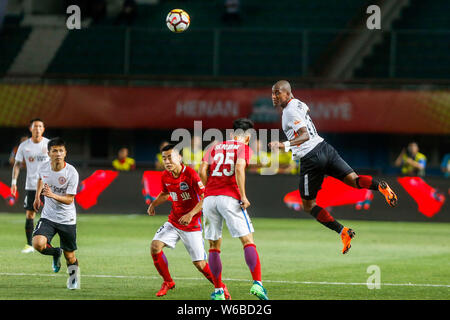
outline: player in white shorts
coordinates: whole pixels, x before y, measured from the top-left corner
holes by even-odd
[[[202,180],[206,187],[205,196],[203,206],[205,230],[205,238],[209,240],[210,245],[209,256],[209,261],[214,279],[215,291],[211,296],[213,300],[224,300],[224,293],[221,287],[222,267],[220,256],[223,223],[224,219],[233,238],[238,237],[241,241],[244,248],[245,259],[253,278],[253,285],[249,291],[262,300],[268,300],[267,291],[262,285],[260,260],[252,235],[254,230],[246,209],[251,205],[245,194],[245,169],[251,159],[252,151],[248,145],[250,138],[250,131],[253,127],[252,121],[245,119],[236,119],[233,124],[234,133],[231,140],[219,143],[209,148],[204,157],[199,172]]]
[[[39,220],[33,233],[33,247],[42,254],[53,256],[53,270],[55,273],[59,271],[61,266],[60,258],[63,253],[67,263],[67,270],[69,274],[67,285],[67,289],[80,289],[80,271],[78,265],[78,261],[75,255],[75,250],[77,250],[76,235],[76,210],[74,201],[77,190],[79,178],[77,170],[71,165],[65,162],[66,152],[65,142],[60,138],[55,138],[50,140],[48,144],[50,161],[39,167],[38,172],[38,178],[36,196],[34,202],[34,207],[37,212],[40,206],[40,198],[41,192],[45,197],[45,201],[40,220]],[[57,233],[60,239],[60,248],[51,246],[51,241]]]
[[[155,235],[151,244],[151,253],[156,269],[162,277],[164,281],[156,296],[163,296],[167,294],[167,291],[175,287],[175,283],[172,278],[169,271],[167,259],[163,251],[164,247],[174,248],[177,242],[181,239],[191,258],[193,263],[202,274],[212,283],[212,275],[208,264],[206,260],[206,256],[202,234],[201,223],[202,207],[204,192],[204,187],[198,175],[194,169],[184,165],[181,161],[181,156],[179,152],[173,144],[168,144],[161,149],[162,157],[165,169],[162,175],[161,180],[162,191],[158,196],[150,205],[147,212],[151,216],[155,215],[155,207],[169,200],[172,200],[172,209],[167,222],[159,228]],[[231,298],[227,291],[227,299]]]
[[[15,161],[12,172],[11,192],[15,197],[17,190],[17,179],[24,161],[26,165],[26,178],[25,193],[24,208],[26,211],[26,217],[25,230],[27,242],[21,253],[29,253],[34,251],[32,244],[32,235],[34,227],[34,220],[36,212],[34,211],[33,204],[36,192],[37,174],[38,167],[49,160],[47,148],[48,139],[42,136],[45,130],[44,122],[40,119],[36,118],[30,121],[29,129],[32,135],[32,137],[26,140],[19,145],[15,158]]]

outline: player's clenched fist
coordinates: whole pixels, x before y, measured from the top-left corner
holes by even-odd
[[[47,197],[51,197],[52,195],[51,189],[50,188],[48,184],[44,184],[44,186],[42,190],[42,194]]]
[[[284,147],[284,143],[277,141],[273,141],[268,144],[270,149],[273,150],[279,149],[283,149]]]
[[[180,224],[188,226],[192,220],[193,216],[191,213],[189,213],[184,215],[178,220]]]
[[[33,203],[33,207],[36,213],[37,212],[38,212],[41,205],[41,202],[39,198],[35,198],[34,202]]]
[[[248,208],[250,205],[250,203],[246,197],[242,197],[244,198],[241,198],[240,205],[244,210]]]
[[[155,208],[152,203],[151,205],[150,203],[150,205],[147,211],[148,215],[153,216],[155,215]]]

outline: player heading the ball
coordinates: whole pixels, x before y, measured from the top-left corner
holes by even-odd
[[[292,150],[293,160],[301,160],[299,188],[304,210],[309,213],[319,222],[328,228],[340,234],[343,244],[342,254],[346,254],[351,247],[350,243],[355,234],[353,230],[342,225],[332,217],[328,211],[316,204],[316,196],[321,187],[325,174],[340,180],[351,187],[378,190],[384,195],[389,205],[395,206],[398,198],[385,181],[379,181],[368,175],[357,175],[354,171],[341,157],[335,149],[320,137],[309,115],[309,107],[303,102],[294,98],[289,82],[285,80],[280,80],[272,86],[272,100],[275,108],[280,107],[282,111],[282,129],[289,140],[284,142],[274,141],[268,144],[273,149],[279,148],[287,151]]]

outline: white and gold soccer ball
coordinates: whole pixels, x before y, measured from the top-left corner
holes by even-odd
[[[189,14],[185,11],[181,9],[172,9],[167,16],[166,21],[167,26],[171,32],[179,33],[183,32],[188,29],[188,28],[190,24],[190,19]]]

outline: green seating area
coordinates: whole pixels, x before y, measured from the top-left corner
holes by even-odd
[[[449,79],[450,70],[450,20],[448,16],[450,9],[450,1],[444,0],[425,1],[417,0],[411,0],[410,5],[402,13],[401,18],[394,22],[393,29],[396,38],[395,47],[391,49],[391,33],[386,33],[382,42],[375,47],[371,55],[365,58],[363,64],[355,73],[355,78],[384,78],[392,76],[398,78]],[[390,51],[394,49],[394,70],[390,73]]]
[[[309,37],[310,46],[305,52],[302,30],[306,29],[310,30],[327,28],[338,29],[345,28],[361,4],[361,0],[345,0],[337,2],[325,0],[315,1],[306,0],[290,1],[286,0],[270,1],[248,0],[242,2],[242,25],[230,27],[221,20],[224,9],[222,0],[186,0],[184,1],[162,1],[157,5],[139,5],[138,14],[125,41],[125,26],[116,26],[113,18],[106,19],[85,30],[70,32],[48,69],[48,73],[124,74],[141,75],[207,75],[242,76],[300,76],[304,75],[303,64],[304,53],[307,52],[307,65],[312,64],[336,34],[318,35]],[[188,31],[182,34],[174,34],[169,32],[165,25],[166,14],[173,8],[183,8],[191,15],[191,25]],[[125,56],[129,56],[128,66],[124,64]]]
[[[75,74],[123,74],[124,68],[124,50],[125,28],[118,27],[114,29],[93,28],[69,31],[69,32],[48,68],[46,73]]]
[[[165,0],[156,5],[139,5],[137,17],[131,27],[115,24],[115,17],[108,18],[81,30],[70,30],[46,71],[47,74],[108,75],[174,75],[276,77],[298,77],[310,75],[311,68],[321,62],[320,58],[331,43],[348,24],[366,2],[359,0],[295,0],[262,1],[258,0],[241,0],[242,24],[229,26],[222,19],[224,0]],[[450,20],[447,16],[450,11],[450,0],[434,0],[430,2],[412,0],[399,19],[394,22],[395,46],[391,48],[391,33],[385,32],[381,43],[375,46],[372,53],[364,59],[362,65],[355,72],[354,78],[424,78],[447,79],[450,72]],[[17,27],[21,17],[7,17],[4,28],[0,32],[0,74],[7,71],[31,31],[29,27]],[[165,26],[165,16],[173,8],[183,8],[191,15],[191,26],[187,32],[180,34],[171,33]],[[391,49],[396,59],[391,62]],[[16,29],[10,29],[12,24]]]

